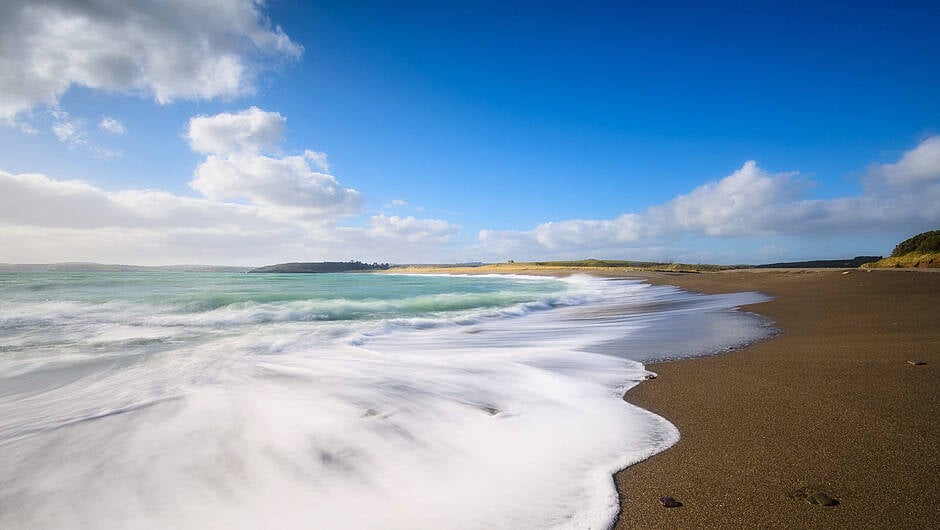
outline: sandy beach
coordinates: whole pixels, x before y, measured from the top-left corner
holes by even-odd
[[[666,417],[678,427],[683,437],[674,447],[615,475],[623,509],[616,528],[935,528],[940,521],[940,343],[940,274],[885,270],[867,271],[752,270],[701,274],[634,273],[652,283],[675,285],[688,290],[706,293],[757,290],[775,297],[772,301],[745,308],[773,319],[782,334],[745,349],[717,356],[649,365],[660,377],[630,390],[624,399]],[[800,494],[822,491],[839,501],[838,506],[820,507],[800,499]],[[660,496],[672,496],[684,506],[668,509],[659,504]],[[925,361],[925,365],[909,365],[910,360]]]

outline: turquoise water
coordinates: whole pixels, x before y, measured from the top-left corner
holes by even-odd
[[[168,273],[3,273],[0,284],[0,528],[36,528],[604,528],[614,519],[618,505],[610,473],[672,445],[679,434],[666,420],[624,402],[620,395],[647,375],[641,360],[703,354],[758,339],[769,331],[764,322],[734,308],[763,298],[753,293],[709,297],[635,282],[578,277],[562,279],[509,276],[425,276],[354,274],[297,275]]]

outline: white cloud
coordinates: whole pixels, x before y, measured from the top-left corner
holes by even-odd
[[[193,150],[200,153],[219,155],[229,155],[237,153],[252,154],[274,151],[283,139],[286,119],[277,112],[267,112],[255,107],[236,113],[222,113],[211,116],[198,116],[190,119],[187,134],[187,138]]]
[[[329,217],[313,223],[283,216],[279,208],[265,205],[227,203],[211,199],[184,197],[153,190],[127,190],[108,192],[80,181],[55,180],[40,174],[13,174],[0,171],[0,254],[0,262],[51,262],[71,260],[149,264],[187,263],[255,265],[298,260],[335,260],[355,259],[409,262],[439,255],[441,245],[449,242],[457,227],[440,220],[406,219],[374,217],[367,228],[337,226]]]
[[[620,241],[634,241],[641,237],[640,232],[641,228],[635,221],[636,216],[630,213],[613,220],[571,220],[556,222],[549,222],[538,225],[532,232],[532,237],[541,245],[549,249],[562,249],[574,246],[592,246],[613,240]]]
[[[326,162],[326,154],[307,149],[302,156],[274,156],[261,153],[276,151],[283,138],[285,119],[279,114],[252,107],[241,112],[196,117],[190,120],[187,137],[194,151],[210,154],[197,168],[190,186],[212,200],[246,199],[255,204],[278,207],[281,214],[293,217],[306,218],[337,215],[351,215],[359,212],[362,200],[358,191],[344,187],[331,175],[312,170],[310,162],[323,166]]]
[[[108,149],[100,145],[91,138],[86,129],[86,121],[81,118],[74,118],[66,112],[57,109],[50,112],[54,120],[51,130],[54,136],[61,142],[65,144],[71,149],[81,148],[86,150],[96,157],[107,159],[122,155],[120,151]]]
[[[928,138],[919,144],[916,148],[905,153],[898,162],[891,164],[885,164],[873,167],[872,174],[884,179],[889,183],[896,186],[909,186],[938,181],[940,177],[940,136],[934,136]]]
[[[459,231],[459,227],[442,220],[432,219],[419,219],[412,216],[405,217],[393,216],[387,216],[382,213],[371,218],[372,227],[369,232],[371,236],[398,241],[447,243]]]
[[[512,255],[535,259],[583,256],[589,253],[611,256],[629,255],[638,259],[659,259],[669,255],[672,243],[680,239],[688,245],[691,240],[766,237],[774,236],[815,237],[837,234],[869,234],[877,231],[907,233],[933,228],[940,224],[940,136],[933,136],[904,154],[897,163],[874,166],[863,194],[826,200],[802,198],[805,187],[794,172],[771,174],[750,161],[728,176],[701,186],[666,203],[608,220],[580,219],[543,223],[530,230],[480,231],[477,251],[496,258]]]
[[[304,151],[304,157],[314,164],[319,169],[324,172],[329,172],[328,153],[309,150],[310,149]]]
[[[750,161],[723,179],[704,184],[663,204],[609,219],[575,219],[543,223],[530,230],[480,231],[476,248],[455,248],[460,227],[443,220],[376,214],[362,227],[338,225],[340,217],[361,212],[360,193],[343,186],[334,176],[315,170],[309,154],[284,156],[259,152],[276,149],[280,135],[260,134],[248,119],[247,134],[223,128],[218,137],[203,138],[218,154],[209,154],[197,168],[191,185],[204,197],[184,197],[157,190],[106,191],[81,181],[52,179],[41,174],[0,174],[0,261],[52,261],[85,260],[143,263],[222,263],[255,264],[302,260],[360,259],[399,262],[437,262],[449,259],[554,259],[591,256],[598,257],[715,262],[746,262],[772,255],[777,262],[786,254],[816,241],[855,241],[862,248],[874,233],[893,233],[892,240],[940,225],[940,166],[933,157],[938,136],[926,139],[892,163],[873,166],[861,194],[825,200],[805,198],[806,185],[793,173],[769,173]],[[274,123],[284,123],[278,114],[256,110],[255,114]],[[65,126],[61,131],[65,139],[74,136]],[[807,257],[833,257],[827,253]]]
[[[52,127],[52,132],[60,142],[67,143],[74,143],[79,136],[81,124],[73,120],[68,121],[62,121],[55,123]]]
[[[738,170],[718,181],[705,184],[662,205],[654,206],[640,213],[627,213],[610,220],[584,220],[580,219],[542,223],[529,232],[508,238],[518,243],[521,235],[547,250],[580,249],[605,249],[613,245],[646,241],[689,233],[710,236],[759,234],[772,231],[773,219],[764,217],[768,208],[796,195],[801,186],[794,179],[795,173],[770,174],[758,167],[754,161],[748,161]],[[486,237],[491,243],[496,233],[487,233]],[[509,237],[504,231],[502,237]]]
[[[254,91],[254,79],[265,59],[299,58],[304,50],[277,27],[273,27],[262,12],[263,2],[255,0],[171,0],[159,2],[140,0],[115,1],[7,0],[0,4],[0,119],[13,124],[17,115],[38,105],[56,105],[62,95],[73,85],[114,92],[138,94],[152,98],[162,104],[178,99],[196,100],[238,96]]]
[[[105,116],[99,121],[98,128],[104,132],[116,135],[124,135],[128,132],[122,122],[114,118]]]
[[[280,224],[258,206],[224,203],[194,198],[176,196],[162,191],[146,190],[128,190],[117,192],[107,192],[83,182],[55,180],[40,174],[12,174],[0,171],[0,223],[63,228],[141,227],[158,228],[183,228],[203,226],[244,226],[253,225],[260,229],[271,228]]]
[[[298,216],[347,215],[358,213],[361,207],[361,197],[358,191],[343,187],[332,175],[312,171],[306,158],[301,156],[288,156],[280,158],[249,154],[245,155],[238,154],[226,157],[211,155],[198,166],[190,186],[207,197],[214,200],[247,199],[256,204],[286,208],[285,214]]]
[[[387,203],[383,204],[381,208],[382,210],[399,209],[404,209],[406,208],[416,212],[423,212],[425,207],[414,205],[403,199],[398,199],[396,198]]]
[[[287,261],[354,259],[409,262],[439,256],[442,247],[449,244],[459,228],[442,220],[376,215],[363,228],[337,225],[338,218],[361,212],[362,198],[358,191],[343,186],[334,176],[314,170],[310,164],[325,163],[327,154],[309,150],[300,156],[265,154],[278,148],[284,120],[280,115],[253,108],[242,112],[193,119],[187,135],[194,148],[208,155],[197,167],[190,185],[204,196],[200,198],[180,196],[157,190],[106,191],[82,181],[53,179],[41,174],[13,174],[0,171],[0,255],[0,261],[33,262],[83,260],[134,263],[206,263],[261,264]],[[59,113],[60,132],[66,140],[78,134],[68,124],[77,122],[64,113]]]
[[[718,181],[700,186],[688,194],[679,196],[663,206],[652,208],[645,215],[655,224],[646,228],[649,232],[660,223],[676,230],[698,232],[711,236],[752,234],[774,230],[773,223],[762,217],[768,208],[798,196],[799,187],[794,180],[796,173],[783,173],[772,175],[758,167],[755,161],[748,161],[738,170]]]

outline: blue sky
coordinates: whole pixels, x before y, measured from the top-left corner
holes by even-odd
[[[895,243],[922,230],[940,228],[940,4],[933,2],[604,3],[484,2],[317,2],[224,0],[209,8],[197,3],[9,2],[0,7],[0,236],[0,262],[87,260],[132,263],[266,263],[291,260],[357,259],[408,262],[604,257],[726,263],[763,262],[889,253]]]

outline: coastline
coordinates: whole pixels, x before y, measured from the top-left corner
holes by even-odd
[[[684,275],[645,272],[627,274],[655,284],[671,284],[690,291],[709,293],[757,290],[775,298],[745,309],[771,318],[782,333],[744,349],[720,355],[647,365],[660,377],[630,390],[624,399],[670,420],[683,436],[675,446],[614,475],[622,506],[616,528],[768,527],[831,528],[928,528],[940,521],[940,492],[936,487],[940,458],[940,317],[940,274],[886,270],[779,270],[767,269]],[[820,490],[841,501],[837,507],[814,506],[796,497],[801,490]],[[666,510],[657,499],[668,494],[685,505]],[[924,360],[926,365],[912,366],[907,360]]]
[[[613,528],[786,527],[815,528],[928,528],[940,521],[940,492],[936,487],[936,471],[940,465],[940,325],[940,275],[929,270],[853,269],[750,269],[690,274],[658,271],[513,267],[423,269],[406,271],[459,274],[504,273],[558,275],[577,273],[633,278],[703,293],[759,291],[775,299],[741,309],[771,318],[782,333],[736,352],[646,365],[660,377],[632,388],[623,399],[670,420],[682,435],[675,446],[616,473],[614,479],[620,499],[620,514]],[[841,502],[835,507],[814,506],[798,496],[820,490]],[[665,509],[658,500],[669,495],[684,503],[681,508]],[[926,361],[926,365],[912,366],[908,360]]]

